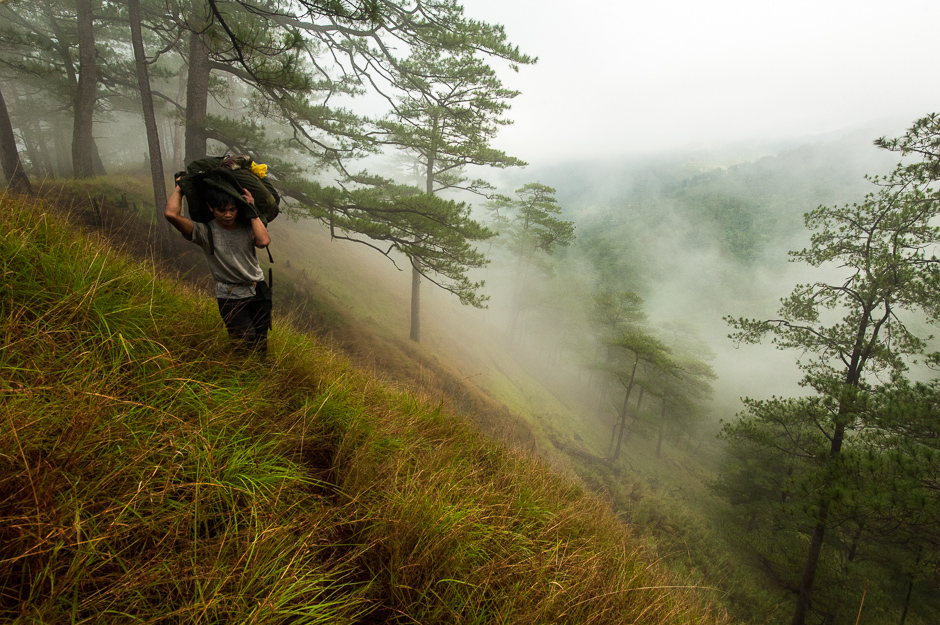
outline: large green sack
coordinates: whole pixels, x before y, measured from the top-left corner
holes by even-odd
[[[266,176],[262,177],[256,174],[254,170],[263,171],[266,167],[255,165],[251,157],[243,155],[211,157],[190,162],[184,175],[176,180],[186,199],[186,205],[190,218],[194,221],[205,223],[213,220],[214,216],[203,198],[203,191],[210,186],[218,189],[230,196],[238,211],[238,220],[247,223],[253,216],[259,216],[266,224],[273,220],[279,213],[280,196]],[[254,200],[254,207],[243,200],[242,189],[248,189]]]

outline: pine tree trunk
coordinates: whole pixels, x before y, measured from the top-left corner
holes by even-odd
[[[56,173],[55,168],[49,148],[40,124],[37,122],[31,125],[35,132],[37,148],[43,165],[43,175],[49,178],[56,179]]]
[[[616,446],[611,460],[614,461],[618,460],[623,440],[626,424],[628,401],[634,384],[635,376],[639,360],[639,356],[637,356],[632,369],[630,381],[626,388],[625,398],[621,414],[621,424]]]
[[[416,342],[420,342],[420,293],[421,275],[417,267],[418,259],[412,259],[412,281],[411,304],[411,316],[410,339]]]
[[[56,169],[60,177],[67,178],[74,176],[73,164],[70,158],[70,140],[67,126],[62,119],[53,121],[53,129],[54,151],[56,158]]]
[[[72,148],[72,156],[74,175],[79,178],[87,178],[95,175],[95,148],[93,138],[93,117],[96,99],[97,76],[92,6],[92,0],[76,0],[76,8],[79,50],[79,77],[74,99],[74,118]]]
[[[103,161],[96,143],[93,137],[92,138],[90,146],[92,155],[94,176],[103,176],[107,174]]]
[[[804,570],[797,602],[791,625],[804,625],[812,600],[812,590],[826,527],[825,518],[829,506],[823,506],[823,516],[814,528]]]
[[[167,201],[166,184],[164,180],[163,161],[151,89],[142,39],[140,5],[140,0],[128,0],[129,18],[135,57],[135,61],[143,114],[147,136],[150,165],[155,204],[157,212],[157,223],[169,226],[168,222],[160,218]],[[158,234],[164,234],[165,228],[158,228]]]
[[[185,169],[185,119],[171,121],[172,127],[172,165],[171,169],[175,172]],[[188,68],[185,64],[180,71],[178,82],[177,102],[181,102],[185,101],[187,91],[188,77]]]
[[[20,123],[19,128],[22,141],[32,167],[32,175],[38,179],[56,178],[56,171],[48,145],[39,120],[31,116],[26,116]],[[12,83],[7,83],[6,88],[7,97],[16,102],[22,101],[17,92],[16,85]],[[29,174],[24,167],[24,173]]]
[[[623,445],[628,445],[632,439],[632,436],[635,432],[641,414],[642,404],[645,393],[645,388],[641,386],[635,407],[635,416],[630,422],[626,430],[623,440]]]
[[[411,313],[410,322],[410,339],[416,342],[420,342],[420,298],[421,274],[419,270],[421,260],[418,258],[410,258],[412,266]],[[433,153],[428,155],[424,176],[426,194],[432,195],[434,191],[435,169],[436,157]],[[420,237],[416,242],[420,242]]]
[[[32,130],[30,121],[26,121],[20,127],[20,135],[28,161],[31,167],[29,172],[25,172],[27,176],[32,175],[33,177],[41,179],[46,177],[42,161],[35,138],[35,134]]]
[[[14,130],[9,116],[7,106],[0,90],[0,165],[9,184],[9,188],[17,193],[32,194],[31,184],[23,169],[16,146]]]
[[[821,493],[822,499],[819,504],[818,519],[812,535],[797,602],[791,625],[804,625],[811,604],[813,585],[825,534],[830,502],[828,491]],[[829,456],[829,467],[833,466],[840,454],[845,432],[845,424],[838,422],[833,435]],[[840,410],[840,414],[838,418],[842,418],[844,410]]]
[[[614,462],[617,458],[622,440],[628,406],[628,402],[630,395],[631,387],[627,387],[622,408],[618,416],[620,421],[614,425],[611,435],[611,440],[608,451],[609,456]],[[610,454],[615,446],[616,441],[617,454]]]
[[[659,426],[658,437],[656,449],[656,457],[660,459],[661,453],[661,448],[664,432],[666,408],[666,400],[665,395],[662,399],[662,403],[660,419]]]
[[[208,108],[208,101],[210,66],[209,50],[202,34],[193,32],[190,39],[185,121],[186,125],[185,150],[184,161],[188,163],[206,157],[207,152],[205,120]]]
[[[899,625],[904,625],[908,613],[910,601],[912,595],[912,591],[914,583],[913,575],[909,580],[908,586],[904,602],[904,606],[900,620]]]

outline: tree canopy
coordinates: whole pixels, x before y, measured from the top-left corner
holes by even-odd
[[[468,279],[467,272],[487,262],[472,245],[492,234],[471,218],[469,206],[462,202],[419,197],[401,181],[355,171],[358,159],[393,144],[424,160],[427,193],[455,187],[483,190],[484,183],[464,179],[464,168],[475,164],[500,167],[525,164],[490,145],[498,128],[510,122],[505,115],[516,92],[502,86],[492,62],[504,62],[514,69],[535,61],[509,42],[502,27],[465,17],[462,5],[453,0],[428,3],[409,0],[224,0],[116,3],[110,1],[66,6],[44,1],[11,0],[0,5],[0,77],[15,77],[44,95],[51,111],[73,110],[70,171],[82,176],[102,171],[92,125],[107,122],[107,113],[123,108],[145,117],[156,198],[163,197],[162,146],[172,145],[174,168],[213,152],[250,153],[264,161],[297,212],[323,220],[338,238],[364,243],[389,256],[393,250],[408,256],[417,277],[427,277],[469,304],[483,306],[482,281]],[[47,149],[48,137],[19,125],[19,139],[43,152],[62,154],[63,132],[56,133],[56,147]],[[385,105],[389,113],[370,116],[352,111],[354,99],[367,94]],[[170,112],[170,123],[156,121],[156,108]],[[57,118],[55,123],[66,129],[67,121]]]

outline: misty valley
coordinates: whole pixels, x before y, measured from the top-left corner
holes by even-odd
[[[934,563],[927,556],[935,518],[927,512],[937,469],[934,443],[931,319],[936,299],[927,293],[918,306],[898,292],[882,295],[894,282],[899,257],[926,269],[936,248],[936,239],[896,226],[925,208],[918,190],[907,215],[888,227],[885,205],[895,208],[899,189],[913,184],[909,162],[899,167],[903,182],[887,182],[901,155],[877,149],[863,130],[827,137],[750,160],[709,167],[709,154],[673,155],[620,165],[571,163],[556,169],[559,203],[575,225],[576,240],[550,257],[536,278],[520,274],[512,257],[494,262],[486,283],[502,296],[489,307],[510,349],[578,417],[554,415],[545,403],[529,407],[551,423],[553,445],[573,457],[580,477],[611,497],[615,510],[668,546],[683,566],[714,573],[728,557],[751,563],[746,569],[725,570],[724,588],[751,586],[735,598],[743,604],[778,586],[780,607],[813,569],[815,596],[811,608],[827,622],[843,622],[864,606],[875,623],[929,619],[937,608]],[[875,260],[860,253],[883,248],[886,275],[870,275]],[[769,604],[749,605],[750,618],[770,612]],[[815,537],[818,561],[806,562]],[[917,125],[905,138],[920,141]],[[922,277],[928,283],[935,279],[932,267]],[[879,341],[895,345],[882,353]]]

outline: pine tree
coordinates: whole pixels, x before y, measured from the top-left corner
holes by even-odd
[[[137,80],[140,93],[142,114],[144,118],[147,137],[155,204],[159,212],[167,203],[166,185],[164,181],[163,159],[148,68],[148,62],[144,48],[142,29],[142,22],[140,0],[127,0],[128,17],[137,74]],[[158,218],[157,223],[162,223],[165,233],[167,225],[164,220]]]
[[[916,123],[905,137],[892,142],[882,140],[880,145],[906,153],[919,153],[924,158],[918,163],[899,165],[889,177],[873,179],[881,188],[861,203],[839,207],[821,207],[806,214],[805,223],[813,232],[810,247],[790,255],[814,268],[837,266],[846,270],[841,280],[830,282],[823,280],[797,286],[790,296],[783,299],[778,318],[769,320],[728,319],[736,341],[753,343],[770,334],[778,348],[798,350],[802,355],[798,363],[805,373],[803,384],[816,394],[815,409],[781,413],[823,434],[826,448],[820,457],[822,477],[810,503],[814,520],[792,625],[804,625],[810,605],[817,569],[827,530],[833,526],[832,511],[842,494],[844,454],[855,443],[855,434],[863,423],[862,414],[871,392],[871,377],[902,376],[907,367],[905,357],[923,353],[927,342],[910,331],[904,320],[906,313],[917,312],[936,322],[940,316],[940,260],[934,255],[940,232],[935,224],[940,212],[940,192],[935,187],[937,166],[936,155],[920,149],[940,137],[940,125],[934,115]],[[753,404],[747,419],[756,423],[751,435],[758,435],[764,411],[784,404]]]
[[[484,282],[471,280],[467,275],[468,269],[484,267],[488,260],[473,245],[488,238],[494,234],[472,219],[468,205],[424,193],[420,189],[375,177],[357,176],[360,185],[345,187],[327,187],[311,182],[294,181],[291,194],[302,203],[309,215],[328,224],[333,239],[353,241],[371,247],[396,263],[395,251],[409,258],[420,259],[423,275],[435,285],[457,296],[463,304],[482,307],[487,300],[479,291]]]
[[[496,228],[500,230],[504,245],[516,258],[516,287],[510,313],[509,336],[515,338],[518,334],[521,314],[527,294],[529,276],[533,265],[539,265],[543,271],[550,272],[549,266],[542,261],[554,254],[558,247],[568,247],[574,238],[574,223],[560,219],[561,210],[554,196],[555,189],[537,182],[527,184],[515,191],[516,198],[495,194],[485,206],[493,216]]]
[[[480,57],[473,42],[466,42],[456,49],[419,49],[402,65],[394,86],[402,93],[387,119],[380,123],[384,143],[394,146],[413,157],[423,178],[425,194],[436,194],[449,189],[462,189],[477,192],[490,188],[484,181],[466,179],[465,168],[471,165],[498,167],[519,166],[525,163],[491,147],[491,143],[499,127],[509,122],[501,116],[509,109],[508,101],[519,93],[505,89],[492,68]],[[420,341],[420,280],[424,270],[423,259],[412,257],[412,305],[410,338],[415,341]],[[514,53],[514,62],[531,62],[530,58]],[[444,219],[439,222],[446,227]]]

